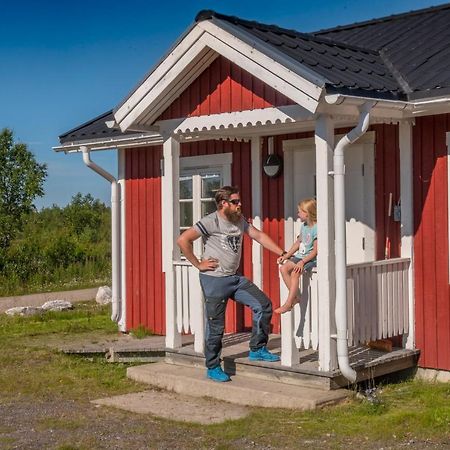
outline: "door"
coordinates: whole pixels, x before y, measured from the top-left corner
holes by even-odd
[[[374,183],[374,132],[369,132],[361,139],[347,148],[345,152],[345,172],[346,219],[347,265],[375,260],[375,206]],[[297,204],[301,199],[316,196],[316,167],[314,139],[300,139],[302,140],[284,141],[284,146],[286,163],[285,178],[285,190],[287,202],[285,202],[285,214],[288,230],[291,223],[291,233],[286,233],[286,248],[290,245],[299,233],[301,224],[297,217]],[[340,137],[340,136],[336,136],[336,143]]]

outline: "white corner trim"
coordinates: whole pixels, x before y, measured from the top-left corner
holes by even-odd
[[[262,158],[261,137],[257,136],[251,138],[251,174],[252,196],[252,211],[253,225],[260,230],[262,229],[262,176],[261,172],[262,168]],[[254,240],[252,240],[252,259],[253,283],[261,289],[263,288],[262,276],[263,268],[263,253],[262,246]]]
[[[291,105],[279,107],[217,114],[213,114],[208,116],[200,116],[162,121],[158,122],[163,134],[168,133],[180,134],[204,131],[210,131],[223,130],[231,128],[242,128],[251,126],[272,125],[308,120],[314,118],[312,114],[304,108],[298,105]]]
[[[126,209],[126,197],[125,156],[126,149],[117,149],[118,155],[118,183],[120,187],[120,238],[121,242],[119,259],[120,257],[121,276],[120,280],[121,302],[121,313],[118,325],[121,332],[126,332],[126,313],[127,309],[126,286]]]
[[[446,133],[447,155],[447,194],[448,206],[447,204],[448,210],[448,238],[450,241],[450,132]],[[450,284],[450,252],[448,248],[447,247],[448,257],[448,262],[449,272],[448,276],[449,282]]]

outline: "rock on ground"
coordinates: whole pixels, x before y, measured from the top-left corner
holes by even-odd
[[[73,306],[71,302],[64,300],[52,300],[44,303],[41,307],[46,311],[61,311],[73,309]]]
[[[9,309],[5,311],[6,314],[10,316],[14,316],[18,315],[23,316],[31,316],[35,315],[40,314],[44,311],[41,307],[25,306],[21,306],[19,307],[14,307]]]
[[[98,290],[96,296],[96,302],[103,305],[111,303],[112,299],[112,291],[110,287],[108,286],[100,286]]]

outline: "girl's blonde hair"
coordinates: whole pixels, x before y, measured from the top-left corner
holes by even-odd
[[[309,199],[305,199],[301,200],[298,204],[298,207],[304,210],[308,213],[309,217],[309,220],[313,222],[317,222],[317,204],[315,199],[313,198],[307,198]]]

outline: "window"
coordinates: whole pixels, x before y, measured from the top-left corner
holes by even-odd
[[[231,171],[232,153],[209,155],[180,158],[180,174],[179,197],[180,205],[179,209],[180,219],[180,233],[189,228],[206,215],[216,210],[214,198],[215,192],[221,186],[231,184]],[[194,243],[194,253],[199,257],[202,252],[201,241],[199,240]]]

